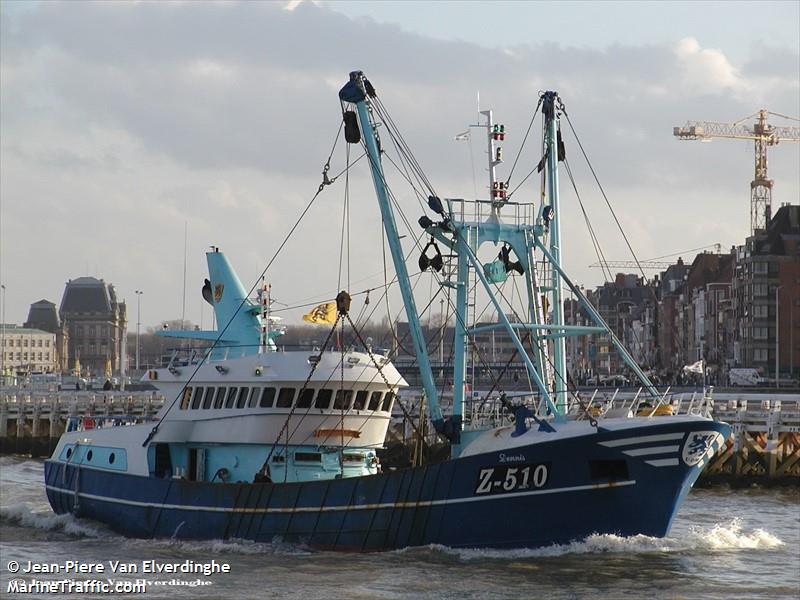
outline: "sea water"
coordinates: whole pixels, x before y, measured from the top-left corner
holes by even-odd
[[[39,579],[80,581],[98,579],[143,583],[144,593],[126,597],[191,599],[200,598],[392,599],[396,598],[475,599],[493,598],[602,599],[693,599],[800,598],[800,488],[696,489],[689,494],[667,538],[596,535],[582,542],[536,549],[508,550],[457,549],[435,546],[366,554],[323,552],[285,543],[259,544],[242,540],[195,542],[126,539],[95,522],[52,513],[44,494],[42,461],[0,456],[0,598],[30,597],[63,598],[110,597],[90,593],[8,594],[9,581]],[[66,575],[8,573],[8,561],[26,564],[71,564],[104,566],[104,574],[74,573]],[[216,570],[206,577],[198,565],[227,564],[227,573]],[[111,563],[131,566],[140,572],[109,573]],[[195,571],[180,572],[180,565],[192,565]],[[157,573],[156,565],[177,565]]]

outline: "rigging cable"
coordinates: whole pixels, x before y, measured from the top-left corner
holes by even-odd
[[[249,298],[254,292],[284,247],[304,218],[318,197],[327,186],[333,184],[341,173],[331,179],[328,176],[331,160],[343,128],[343,123],[340,123],[331,151],[323,168],[322,174],[323,178],[317,190],[279,246],[260,275],[250,289],[244,296],[236,310],[208,349],[207,357],[217,346],[232,323],[235,317],[247,302]],[[178,393],[168,406],[158,422],[153,426],[141,446],[145,447],[157,433],[161,424],[172,409],[179,398],[183,396],[188,385],[194,378],[205,361],[201,359],[187,380],[181,387]]]
[[[633,249],[627,236],[605,192],[577,134],[569,116],[564,107],[563,103],[561,103],[560,109],[566,118],[571,131],[592,174],[622,236],[645,282],[649,281],[636,254]]]

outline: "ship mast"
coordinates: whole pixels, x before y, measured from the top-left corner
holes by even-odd
[[[560,157],[560,150],[558,142],[560,135],[556,102],[559,101],[557,92],[548,91],[543,94],[542,110],[545,120],[545,149],[547,160],[547,175],[548,197],[550,203],[551,215],[549,222],[549,240],[550,252],[555,262],[559,265],[564,264],[561,249],[561,219],[559,195],[558,164]],[[553,384],[554,397],[556,404],[562,412],[566,412],[567,402],[566,340],[564,336],[554,336],[553,343],[554,379]],[[558,269],[551,268],[551,304],[552,316],[551,323],[559,332],[564,324],[564,320],[561,277]]]
[[[341,100],[355,105],[365,148],[369,159],[372,176],[385,230],[409,324],[411,336],[433,425],[438,432],[444,429],[444,422],[426,344],[422,330],[416,305],[409,279],[408,272],[393,211],[390,204],[388,189],[383,171],[375,122],[373,121],[369,95],[366,90],[371,86],[361,71],[350,72],[350,80],[338,94]]]

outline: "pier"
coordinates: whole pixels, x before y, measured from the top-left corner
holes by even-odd
[[[768,485],[800,485],[800,395],[746,394],[722,394],[714,398],[713,417],[732,424],[733,431],[725,449],[708,464],[700,479],[701,484],[727,483],[733,485],[763,484]],[[0,392],[0,453],[28,455],[39,458],[49,456],[71,419],[92,419],[108,423],[153,418],[163,404],[165,397],[154,391],[121,392],[111,391],[39,392],[21,389]],[[418,442],[405,419],[399,418],[386,441],[394,439],[394,445],[408,445],[409,454],[417,456],[421,449],[413,448]],[[435,442],[430,436],[433,427],[426,427],[428,443]]]
[[[718,483],[728,483],[734,485],[763,484],[800,484],[800,400],[786,400],[754,395],[755,398],[724,401],[715,401],[714,418],[732,424],[733,430],[725,450],[712,459],[701,476],[701,481],[709,484]]]
[[[70,418],[82,418],[125,421],[149,419],[156,414],[164,402],[164,396],[152,391],[117,392],[38,392],[20,389],[0,394],[0,454],[25,454],[36,458],[49,456],[66,428]]]

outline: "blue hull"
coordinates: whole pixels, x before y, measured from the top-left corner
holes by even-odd
[[[679,457],[648,461],[652,456],[631,456],[631,443],[615,444],[613,440],[671,436],[685,449],[695,431],[718,432],[725,440],[730,430],[724,423],[692,421],[616,431],[513,448],[511,460],[501,452],[482,454],[372,476],[286,484],[258,483],[222,484],[138,476],[71,465],[53,459],[45,462],[45,477],[49,502],[56,513],[69,513],[103,522],[123,535],[142,538],[217,539],[238,538],[270,543],[276,539],[329,549],[369,551],[439,543],[453,547],[529,547],[566,543],[597,533],[666,536],[677,509],[705,464],[690,465]],[[502,485],[513,482],[508,469],[518,472],[526,465],[536,465],[533,476],[514,480],[509,492]],[[643,441],[639,446],[654,446],[658,443]],[[501,478],[490,479],[496,468]]]

